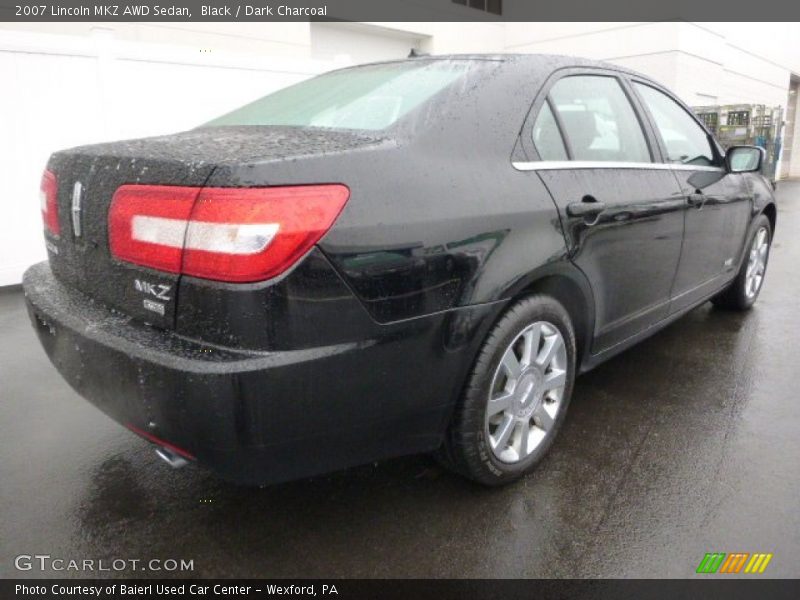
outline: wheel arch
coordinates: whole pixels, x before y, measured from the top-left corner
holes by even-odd
[[[777,208],[774,202],[770,202],[763,208],[762,212],[768,219],[770,223],[771,231],[773,238],[775,232],[777,216]]]
[[[524,280],[509,290],[507,307],[524,296],[539,293],[550,296],[562,304],[569,315],[575,331],[577,356],[576,367],[579,372],[584,358],[589,355],[593,336],[595,312],[593,295],[588,281],[580,270],[569,262],[563,262],[532,273]]]

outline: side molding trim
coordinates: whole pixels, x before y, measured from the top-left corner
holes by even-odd
[[[563,170],[612,169],[670,170],[702,171],[719,172],[725,171],[720,167],[664,163],[630,162],[604,161],[523,161],[511,162],[513,167],[520,171]]]

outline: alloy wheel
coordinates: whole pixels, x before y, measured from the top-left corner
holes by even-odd
[[[567,380],[567,350],[562,334],[556,326],[544,321],[538,321],[528,326],[518,334],[506,349],[495,372],[490,389],[485,418],[485,432],[491,449],[496,458],[505,463],[516,463],[526,458],[541,445],[553,428],[560,410]]]
[[[748,299],[752,299],[758,292],[762,284],[766,268],[767,260],[769,249],[769,235],[766,227],[761,227],[755,235],[750,249],[748,263],[745,276],[745,293]]]

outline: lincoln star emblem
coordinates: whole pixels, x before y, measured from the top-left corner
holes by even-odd
[[[71,206],[71,211],[73,232],[75,237],[80,237],[82,232],[81,227],[81,200],[83,188],[80,181],[76,181],[73,187]]]

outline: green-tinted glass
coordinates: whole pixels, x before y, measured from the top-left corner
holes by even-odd
[[[437,60],[431,61],[389,63],[336,71],[313,78],[276,92],[211,121],[205,126],[248,125],[305,126],[327,128],[373,130],[385,129],[411,110],[464,75],[473,63],[465,60]]]

